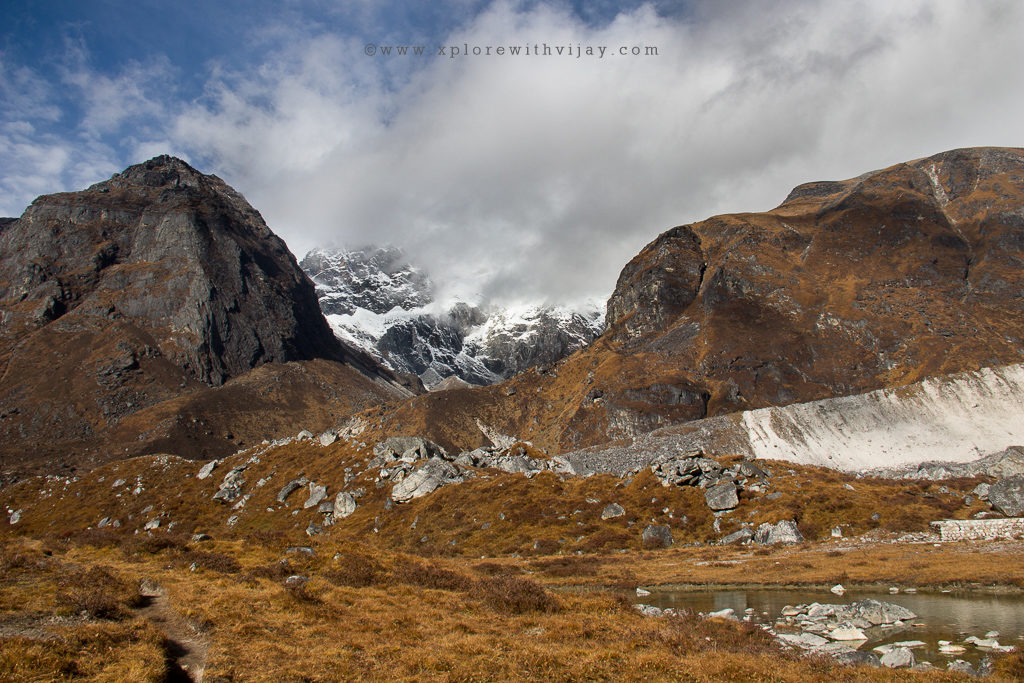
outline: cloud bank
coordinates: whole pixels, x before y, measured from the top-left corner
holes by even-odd
[[[93,170],[98,177],[158,153],[175,153],[238,187],[299,256],[314,245],[394,244],[404,248],[442,285],[503,300],[567,303],[609,295],[621,267],[657,234],[671,226],[725,212],[769,209],[795,185],[813,180],[841,178],[952,148],[979,145],[1021,146],[1024,97],[1017,66],[1024,62],[1024,6],[1014,2],[888,2],[812,3],[780,0],[746,3],[696,3],[670,15],[649,4],[591,21],[566,5],[508,3],[474,4],[445,30],[404,38],[378,15],[355,31],[301,21],[278,22],[260,32],[261,58],[245,66],[209,61],[203,66],[201,95],[187,99],[174,96],[174,61],[155,57],[122,66],[117,72],[92,73],[82,59],[66,70],[60,87],[80,90],[84,103],[74,137],[39,132],[34,121],[53,121],[61,115],[44,104],[53,83],[40,82],[29,67],[4,68],[0,95],[10,96],[0,134],[5,198],[56,190]],[[436,56],[438,46],[544,46],[657,48],[657,55],[552,56]],[[425,48],[424,56],[366,55],[366,45],[416,45],[416,37]]]

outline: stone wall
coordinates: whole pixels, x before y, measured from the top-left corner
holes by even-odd
[[[1004,519],[958,520],[944,520],[931,522],[931,526],[939,531],[942,541],[988,540],[1024,537],[1024,518],[1008,518]]]

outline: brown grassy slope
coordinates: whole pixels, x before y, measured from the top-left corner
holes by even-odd
[[[342,441],[327,447],[306,440],[260,453],[261,446],[224,460],[207,480],[195,479],[200,464],[169,456],[148,456],[106,465],[73,481],[52,477],[29,480],[3,490],[0,504],[23,511],[18,525],[0,525],[0,533],[62,534],[96,526],[103,517],[119,520],[124,530],[133,531],[156,519],[163,530],[173,523],[180,533],[206,532],[218,538],[240,537],[255,532],[282,533],[298,541],[310,524],[324,521],[316,507],[302,508],[309,492],[298,490],[282,505],[275,498],[285,483],[302,475],[327,487],[331,499],[340,490],[362,491],[355,514],[324,530],[330,537],[368,539],[382,546],[428,555],[496,555],[641,549],[640,533],[648,523],[669,524],[677,544],[712,541],[745,525],[794,519],[809,540],[828,537],[833,526],[841,526],[847,536],[873,531],[926,531],[931,520],[967,516],[988,507],[977,500],[965,505],[965,498],[976,480],[941,483],[860,479],[820,468],[763,463],[773,473],[764,492],[742,492],[739,507],[720,518],[718,532],[699,488],[665,488],[647,471],[625,481],[606,475],[582,478],[541,474],[532,479],[493,471],[478,471],[478,476],[460,485],[449,486],[411,502],[385,509],[392,485],[376,486],[378,470],[365,470],[372,453],[355,442]],[[239,510],[211,499],[231,467],[245,464],[243,492],[250,496]],[[612,501],[624,506],[626,515],[602,521],[601,512]]]
[[[728,680],[824,681],[968,680],[945,672],[926,673],[842,667],[824,659],[807,659],[782,651],[759,629],[729,622],[683,617],[660,619],[643,618],[623,599],[610,593],[552,593],[530,579],[501,577],[490,566],[446,561],[425,562],[402,554],[386,553],[368,545],[320,543],[315,556],[281,553],[258,543],[216,542],[199,551],[187,545],[151,546],[129,539],[116,546],[93,539],[89,542],[6,541],[0,551],[4,571],[23,582],[8,594],[32,592],[37,603],[30,613],[10,601],[0,604],[0,624],[22,624],[21,635],[1,635],[0,677],[57,678],[70,669],[91,680],[108,680],[118,674],[137,680],[158,680],[166,655],[151,627],[136,617],[117,620],[90,619],[78,625],[52,624],[36,631],[27,627],[59,612],[58,588],[48,575],[54,566],[77,566],[83,569],[162,585],[172,605],[209,643],[204,680],[578,680],[582,679],[723,681]],[[1009,657],[998,663],[996,681],[1012,680],[1021,658]],[[203,554],[237,557],[237,565],[189,564]],[[301,588],[288,588],[284,579],[293,572],[309,579]],[[94,655],[97,642],[117,646],[101,661]],[[352,567],[376,567],[353,584]]]
[[[82,427],[82,437],[52,441],[43,437],[29,446],[13,440],[0,448],[0,472],[7,480],[33,472],[64,472],[69,474],[117,459],[155,453],[172,453],[194,460],[224,457],[263,440],[293,436],[304,428],[318,433],[332,427],[366,406],[396,400],[394,389],[373,382],[344,364],[323,360],[265,364],[216,388],[180,378],[180,371],[169,372],[176,389],[159,402],[115,417],[98,415],[87,380],[78,381],[79,373],[47,372],[41,368],[34,383],[39,391],[62,399],[43,403],[38,412],[18,411],[25,418],[95,422]],[[150,370],[139,375],[143,383],[126,382],[127,411],[131,411],[131,400],[143,393],[156,395],[152,387],[164,364],[155,359]],[[86,353],[100,353],[95,347]],[[185,384],[185,389],[178,388],[179,381]]]
[[[417,432],[452,447],[469,448],[481,442],[475,417],[555,453],[647,431],[659,425],[765,406],[786,404],[903,385],[930,376],[1024,360],[1019,291],[1024,284],[1024,228],[1016,212],[1024,197],[1024,152],[1018,149],[984,148],[952,151],[844,181],[800,185],[781,206],[768,212],[725,215],[669,230],[651,243],[624,268],[609,303],[609,329],[597,342],[544,373],[528,372],[497,387],[457,390],[424,396],[376,416],[377,436]]]

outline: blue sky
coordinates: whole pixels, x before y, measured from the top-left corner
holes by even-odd
[[[780,0],[664,2],[530,2],[467,0],[432,2],[321,1],[115,2],[111,0],[3,2],[0,32],[0,215],[17,215],[38,194],[79,189],[159,153],[174,153],[239,188],[299,257],[314,245],[389,242],[405,248],[444,285],[510,300],[574,301],[607,296],[622,265],[663,229],[721,212],[771,209],[796,183],[847,176],[964,145],[1022,146],[1024,3],[1013,1],[930,0],[823,2]],[[488,48],[547,44],[607,50],[604,56],[436,56],[437,46]],[[367,45],[425,45],[423,57],[366,55]],[[651,47],[658,55],[631,56],[628,50]]]

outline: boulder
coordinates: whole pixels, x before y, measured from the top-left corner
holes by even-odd
[[[353,496],[348,492],[339,492],[336,496],[334,502],[334,516],[337,518],[345,518],[354,513],[357,508],[357,504]]]
[[[988,499],[992,506],[1007,517],[1017,517],[1024,514],[1024,476],[1014,476],[999,481],[991,485],[988,492]]]
[[[915,666],[916,661],[914,655],[911,649],[903,647],[897,647],[886,653],[881,657],[880,662],[883,667],[892,668],[902,668]]]
[[[429,459],[433,457],[447,458],[447,452],[439,445],[423,437],[407,436],[395,436],[375,444],[373,451],[376,456],[382,456],[388,460],[396,459],[406,455],[416,455],[416,459]]]
[[[880,658],[873,653],[850,649],[833,654],[834,660],[842,664],[850,666],[863,666],[880,667],[881,663]]]
[[[727,535],[718,541],[718,543],[723,545],[744,543],[752,539],[754,535],[752,528],[744,527],[737,531]]]
[[[798,529],[795,522],[788,520],[784,520],[779,522],[771,529],[765,542],[766,545],[787,544],[795,544],[804,542],[804,538]]]
[[[829,640],[811,633],[792,634],[786,633],[780,633],[776,637],[784,643],[805,649],[815,649],[828,644]]]
[[[197,479],[202,480],[210,476],[210,475],[217,465],[219,461],[215,460],[212,460],[201,467],[201,468],[197,474]]]
[[[396,503],[404,503],[432,492],[438,488],[453,483],[461,483],[462,479],[456,467],[439,458],[431,458],[421,467],[398,483],[392,488],[391,497]]]
[[[750,478],[759,478],[763,479],[769,476],[767,472],[751,461],[744,460],[739,463],[738,470],[740,475]]]
[[[319,436],[319,440],[320,444],[325,447],[330,445],[336,442],[338,437],[334,432],[325,432]]]
[[[757,529],[753,538],[754,542],[762,545],[793,544],[804,542],[804,538],[793,521],[787,520],[783,520],[774,525],[767,523],[762,523]]]
[[[610,503],[602,510],[601,519],[605,520],[622,516],[626,513],[623,507],[617,503]]]
[[[302,506],[305,509],[316,506],[326,498],[326,485],[319,485],[314,482],[308,483],[309,489],[309,496]]]
[[[709,487],[705,492],[705,501],[709,508],[716,511],[729,510],[735,508],[739,503],[736,486],[733,482],[727,481]]]
[[[650,547],[654,547],[659,546],[667,548],[673,544],[673,537],[670,527],[666,525],[658,525],[650,524],[642,531],[642,541],[645,546]]]
[[[305,477],[301,477],[290,481],[282,487],[277,496],[277,501],[280,503],[284,503],[290,495],[299,489],[307,485],[310,481]]]
[[[191,540],[193,542],[204,542],[212,540],[211,536],[205,533],[196,533],[192,535]]]

